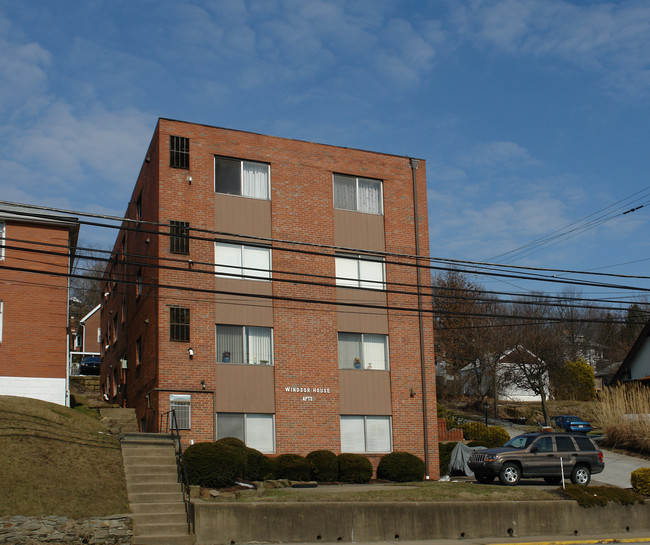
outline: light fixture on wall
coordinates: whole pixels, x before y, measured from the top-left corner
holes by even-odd
[[[410,397],[412,398],[416,396],[415,392],[413,388],[410,388]]]
[[[187,351],[190,359],[192,359],[194,355],[194,350],[192,348],[188,348]]]
[[[206,390],[206,385],[204,380],[201,380],[200,383],[203,390]]]
[[[191,184],[193,180],[192,176],[190,175],[188,175],[186,179],[189,185],[190,184]]]

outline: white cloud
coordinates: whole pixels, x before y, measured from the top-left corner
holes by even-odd
[[[495,141],[477,145],[472,152],[465,157],[465,161],[469,164],[480,167],[495,167],[512,169],[516,168],[527,167],[540,163],[531,156],[527,150],[521,146],[513,142],[505,141]]]
[[[629,95],[647,94],[650,89],[650,5],[645,1],[578,3],[572,3],[562,0],[473,0],[458,8],[454,18],[458,32],[475,41],[480,47],[491,46],[496,50],[510,54],[543,58],[558,58],[568,63],[597,74],[606,86],[613,90],[622,91]]]

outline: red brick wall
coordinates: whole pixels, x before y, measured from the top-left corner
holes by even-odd
[[[415,254],[415,236],[413,223],[412,174],[408,158],[340,148],[160,119],[157,136],[152,141],[151,164],[144,164],[134,197],[144,183],[144,172],[155,164],[159,174],[158,201],[147,199],[147,205],[159,207],[148,214],[167,224],[170,220],[189,221],[192,228],[214,230],[214,155],[220,155],[269,163],[271,167],[272,238],[328,245],[334,245],[333,172],[383,179],[384,191],[386,250],[392,252]],[[276,451],[304,454],[321,447],[340,452],[337,329],[336,305],[282,300],[283,296],[334,302],[337,290],[330,286],[306,286],[289,282],[273,282],[274,324]],[[155,305],[159,319],[156,325],[157,350],[149,356],[159,364],[156,379],[146,384],[140,379],[134,381],[128,396],[142,418],[146,406],[141,397],[152,388],[197,390],[202,379],[208,392],[215,387],[215,302],[209,291],[215,288],[213,240],[191,240],[191,256],[170,255],[168,237],[151,237],[150,246],[138,246],[138,252],[179,260],[175,262],[161,261],[180,270],[158,269],[155,277],[161,285],[184,286],[206,292],[159,288]],[[390,311],[388,317],[392,388],[393,447],[424,457],[422,408],[423,404],[417,312]],[[333,249],[306,248],[328,255],[312,255],[283,251],[285,244],[273,242],[272,261],[274,279],[291,278],[286,272],[334,277]],[[437,477],[437,427],[431,317],[424,318],[430,476]],[[213,439],[214,414],[210,403],[192,393],[192,428],[186,439],[207,440]],[[191,338],[189,343],[169,342],[169,308],[174,303],[191,309]],[[190,137],[190,170],[169,168],[169,135]],[[428,256],[428,239],[425,166],[422,160],[418,172],[419,215],[421,253]],[[417,283],[414,268],[387,264],[388,282]],[[387,297],[390,305],[417,309],[416,296],[394,294]],[[303,395],[285,390],[291,387],[329,387],[330,394],[310,394],[311,400],[303,400]],[[158,392],[149,399],[150,410],[167,411],[169,392]],[[192,347],[195,356],[190,360],[186,349]],[[429,285],[429,271],[421,275]],[[243,292],[248,282],[241,281]]]
[[[5,259],[0,266],[0,300],[4,301],[2,342],[0,342],[0,375],[9,376],[55,378],[65,378],[67,362],[67,306],[68,302],[67,277],[42,274],[38,271],[51,271],[65,275],[68,271],[68,257],[43,253],[50,252],[66,254],[69,242],[69,232],[67,227],[29,223],[20,223],[9,220],[6,224],[6,241]],[[38,253],[15,249],[11,246],[36,249]],[[3,267],[23,268],[33,272],[12,271]],[[37,244],[21,241],[33,241]]]

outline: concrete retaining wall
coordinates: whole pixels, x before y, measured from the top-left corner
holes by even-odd
[[[569,536],[592,535],[599,532],[614,533],[638,532],[650,529],[650,504],[637,504],[629,507],[611,503],[604,507],[583,508],[573,501],[519,502],[387,503],[245,503],[241,504],[203,502],[199,500],[193,502],[195,522],[196,545],[228,544],[246,542],[331,542],[417,540],[499,537],[523,537],[545,535]]]

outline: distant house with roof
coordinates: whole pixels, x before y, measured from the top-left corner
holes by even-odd
[[[26,205],[0,205],[0,395],[29,397],[65,405],[69,404],[68,371],[68,323],[69,276],[73,264],[80,222],[74,217],[42,211]]]
[[[613,383],[637,382],[650,385],[650,319],[643,329],[614,376]]]

